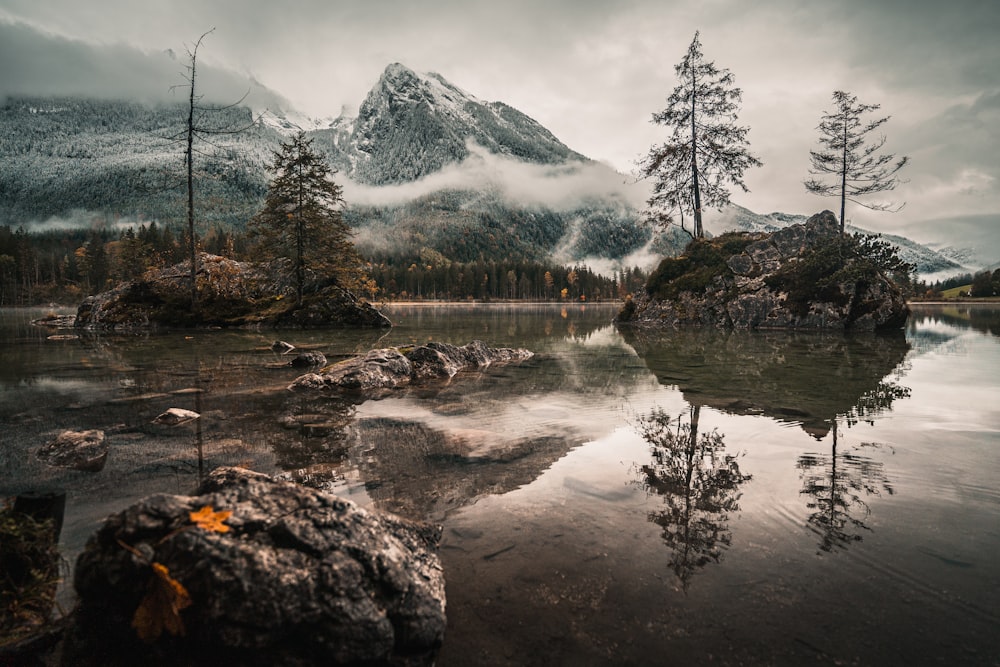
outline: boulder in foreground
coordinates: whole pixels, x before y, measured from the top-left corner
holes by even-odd
[[[615,321],[648,326],[706,326],[741,329],[809,329],[871,331],[902,328],[910,312],[903,295],[890,273],[909,268],[878,242],[840,234],[836,216],[828,210],[810,217],[804,224],[796,224],[773,233],[730,233],[716,238],[694,240],[681,257],[665,259],[651,275],[645,289],[625,304]]]
[[[441,528],[368,511],[334,495],[237,468],[219,468],[192,496],[158,495],[149,497],[110,518],[88,543],[76,564],[75,585],[81,599],[76,622],[67,639],[65,660],[78,665],[170,664],[305,665],[429,665],[442,641],[446,622],[444,578],[437,552]]]

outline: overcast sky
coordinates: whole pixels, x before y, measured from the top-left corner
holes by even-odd
[[[649,122],[676,83],[674,68],[698,29],[706,58],[732,71],[744,94],[740,122],[749,126],[751,147],[766,164],[746,175],[751,194],[735,193],[734,202],[761,213],[776,211],[809,214],[838,202],[806,194],[802,185],[818,135],[815,128],[835,89],[847,90],[893,117],[884,127],[888,150],[913,160],[903,174],[910,180],[891,195],[908,203],[901,213],[868,213],[854,206],[847,215],[863,227],[926,238],[938,219],[974,221],[1000,244],[1000,5],[996,0],[762,0],[487,0],[164,0],[154,3],[118,0],[0,0],[0,94],[82,92],[153,99],[175,82],[177,67],[160,56],[167,48],[179,53],[213,26],[199,53],[201,62],[252,77],[287,98],[297,109],[314,116],[337,116],[344,105],[357,108],[386,65],[398,61],[420,72],[435,71],[480,99],[506,102],[536,119],[573,149],[625,172],[666,132]]]

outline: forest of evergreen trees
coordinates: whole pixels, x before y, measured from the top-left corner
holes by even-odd
[[[145,271],[186,261],[185,233],[152,223],[118,229],[112,221],[96,220],[90,229],[85,228],[35,233],[0,225],[0,306],[54,303],[73,305],[122,281],[140,277]],[[368,297],[375,300],[619,300],[643,286],[647,274],[637,268],[626,268],[606,277],[583,266],[567,267],[551,261],[478,259],[467,262],[454,262],[426,247],[416,256],[384,255],[368,258],[368,271],[379,289]],[[200,250],[241,260],[252,260],[251,247],[245,232],[217,225],[198,237]]]

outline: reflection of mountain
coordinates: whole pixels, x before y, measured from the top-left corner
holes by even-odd
[[[910,348],[902,334],[882,336],[779,332],[728,332],[702,329],[659,332],[624,329],[621,333],[662,384],[680,388],[689,404],[710,407],[736,414],[762,414],[777,420],[801,424],[802,428],[818,437],[826,435],[838,414],[862,419],[890,407],[893,400],[909,395],[907,389],[882,379],[897,369]]]
[[[648,492],[662,497],[665,507],[649,514],[648,519],[662,528],[662,538],[671,552],[670,567],[686,589],[693,574],[710,562],[719,562],[723,551],[731,545],[732,533],[729,527],[729,514],[739,511],[740,487],[752,477],[740,472],[737,455],[726,454],[723,436],[714,430],[709,433],[699,433],[700,406],[692,406],[687,424],[679,417],[675,420],[659,409],[639,421],[639,432],[651,446],[652,463],[640,466],[641,478],[638,483]]]
[[[797,464],[803,483],[802,493],[811,497],[807,505],[811,512],[807,522],[820,536],[819,548],[824,551],[832,551],[835,547],[846,548],[853,542],[862,540],[861,531],[870,530],[866,522],[871,512],[865,498],[872,496],[880,496],[883,491],[891,495],[894,491],[884,473],[883,464],[861,454],[855,449],[838,451],[837,427],[834,425],[830,454],[818,453],[807,453],[799,457]]]
[[[447,512],[470,504],[483,495],[506,493],[529,483],[581,442],[559,433],[526,437],[488,430],[465,428],[437,429],[417,420],[372,418],[359,420],[351,427],[348,441],[352,460],[357,466],[369,496],[379,508],[412,518],[440,520]]]

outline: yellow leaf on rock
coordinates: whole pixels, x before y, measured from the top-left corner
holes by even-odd
[[[224,533],[229,531],[231,528],[223,523],[231,516],[232,511],[223,511],[215,512],[211,505],[206,505],[197,512],[190,512],[189,517],[191,521],[204,530],[215,532]]]
[[[152,642],[159,638],[164,631],[175,636],[182,635],[186,632],[179,611],[191,605],[191,599],[185,587],[170,575],[168,567],[154,561],[152,565],[154,575],[150,581],[148,591],[133,616],[132,625],[141,641]]]

